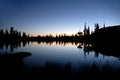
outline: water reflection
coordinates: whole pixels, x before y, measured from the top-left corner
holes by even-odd
[[[120,52],[119,49],[114,50],[114,51],[110,49],[107,48],[106,50],[106,48],[104,49],[99,48],[93,45],[85,43],[70,42],[56,41],[48,41],[50,42],[42,41],[19,41],[21,42],[16,42],[12,43],[14,42],[10,43],[0,43],[0,53],[4,53],[4,51],[9,52],[15,52],[13,51],[19,49],[17,48],[25,47],[31,45],[36,45],[34,44],[40,45],[44,45],[42,44],[51,46],[55,45],[53,46],[61,46],[59,45],[64,46],[75,46],[79,49],[82,49],[84,52],[84,56],[86,59],[86,55],[90,53],[91,52],[95,52],[95,57],[98,58],[99,56],[99,54],[110,56],[113,56],[119,58],[120,57],[120,53],[119,55]]]
[[[118,71],[119,70],[120,70],[120,65],[119,56],[114,56],[114,54],[113,54],[109,56],[106,54],[108,54],[107,51],[100,50],[98,49],[94,46],[90,44],[81,43],[69,42],[65,42],[55,41],[53,42],[28,42],[10,43],[11,44],[5,43],[1,43],[0,48],[0,56],[4,54],[6,52],[10,54],[13,54],[17,52],[31,52],[32,54],[32,55],[21,60],[23,66],[24,65],[25,67],[24,72],[31,74],[29,75],[38,74],[35,72],[37,72],[42,75],[47,75],[43,73],[48,73],[47,77],[48,75],[49,77],[49,73],[53,72],[53,75],[57,74],[60,75],[64,74],[69,76],[69,72],[70,74],[70,75],[74,73],[72,72],[77,72],[77,74],[85,74],[85,75],[89,73],[89,74],[94,74],[92,73],[93,71],[95,76],[96,73],[94,72],[97,70],[98,75],[100,71],[101,74],[104,74],[104,67],[106,72],[107,70],[109,74],[110,70],[112,72],[114,71],[115,73],[114,69]],[[113,73],[110,74],[114,75]],[[116,73],[120,73],[120,71],[119,72]]]
[[[27,41],[23,42],[25,41],[21,42],[17,42],[7,43],[0,43],[0,48],[1,52],[3,50],[9,50],[9,48],[11,52],[14,52],[14,49],[21,48],[19,47],[24,47],[28,44],[29,46],[29,42],[25,42]]]
[[[12,52],[24,51],[24,52],[28,51],[34,54],[30,57],[25,59],[24,62],[31,66],[32,65],[40,66],[45,64],[47,62],[54,62],[66,64],[66,63],[70,63],[75,66],[74,67],[84,64],[82,63],[91,65],[93,63],[97,63],[99,65],[104,64],[105,60],[106,61],[112,65],[113,65],[113,62],[117,63],[117,65],[120,64],[119,61],[119,56],[115,56],[117,55],[113,52],[115,54],[109,54],[108,56],[107,49],[105,52],[102,50],[97,49],[96,47],[90,44],[81,43],[71,42],[54,41],[53,43],[53,41],[49,42],[31,42],[33,41],[29,42],[25,41],[23,42],[11,43],[7,44],[9,43],[0,43],[0,51],[1,51],[0,53],[9,52],[7,53]]]
[[[95,57],[99,57],[99,53],[100,54],[107,56],[113,56],[119,58],[120,58],[120,53],[119,55],[120,51],[118,46],[117,48],[115,47],[114,46],[109,48],[110,47],[105,47],[103,46],[102,48],[94,45],[88,44],[81,43],[83,44],[79,44],[77,47],[77,48],[82,49],[84,50],[84,54],[88,53],[89,55],[89,51],[90,52],[94,51],[95,53]]]
[[[3,51],[1,50],[6,50],[10,49],[11,52],[14,52],[14,48],[15,49],[22,47],[25,47],[26,45],[33,44],[38,43],[36,44],[41,44],[54,45],[65,45],[63,46],[70,45],[78,45],[78,43],[74,42],[68,42],[58,41],[44,42],[45,41],[40,42],[26,41],[21,41],[23,42],[19,41],[21,42],[16,42],[12,43],[14,42],[10,43],[0,43],[0,50]]]

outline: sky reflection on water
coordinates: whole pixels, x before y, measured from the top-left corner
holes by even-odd
[[[32,42],[34,43],[30,43],[30,44],[23,47],[23,46],[18,48],[13,51],[16,52],[31,52],[32,54],[33,55],[25,58],[24,57],[23,64],[26,66],[30,68],[31,67],[38,67],[43,66],[47,63],[49,62],[51,63],[55,63],[63,65],[65,65],[69,63],[70,63],[72,67],[77,69],[79,67],[84,65],[91,66],[96,63],[99,68],[105,65],[108,65],[113,67],[114,68],[119,68],[120,66],[120,62],[118,58],[111,56],[105,56],[100,53],[99,54],[98,52],[98,57],[96,56],[97,52],[96,54],[94,51],[85,52],[84,50],[84,46],[81,47],[83,48],[77,48],[78,44],[77,45],[69,43],[63,44],[57,44],[54,42],[50,44],[46,43],[42,43],[38,44],[37,42]],[[7,52],[11,51],[9,49],[7,50],[4,49],[4,51],[9,51]]]

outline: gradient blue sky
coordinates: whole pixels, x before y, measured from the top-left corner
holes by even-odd
[[[4,28],[4,29],[8,28],[12,26],[16,29],[21,30],[19,31],[24,31],[28,33],[36,35],[41,34],[59,34],[64,33],[68,34],[77,33],[79,30],[80,29],[82,30],[85,22],[89,25],[91,29],[94,29],[94,23],[98,22],[100,25],[101,27],[105,21],[106,26],[112,25],[116,25],[120,24],[120,0],[0,0],[0,28]]]

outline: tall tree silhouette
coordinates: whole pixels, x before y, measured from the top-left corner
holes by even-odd
[[[87,34],[88,35],[90,35],[90,29],[88,25]]]
[[[103,28],[105,28],[105,22],[103,25]]]
[[[84,36],[88,34],[87,33],[86,23],[85,21],[84,30]]]
[[[99,29],[99,24],[97,24],[99,23],[95,24],[95,31],[96,33]]]
[[[27,36],[25,32],[24,32],[23,31],[23,36],[21,37],[26,38]]]
[[[5,34],[5,38],[7,39],[8,38],[9,40],[9,34],[8,29],[6,29]]]
[[[13,32],[14,30],[12,26],[10,29],[10,34],[13,35]]]

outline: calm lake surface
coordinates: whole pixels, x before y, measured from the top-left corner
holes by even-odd
[[[79,67],[84,65],[87,66],[93,66],[91,65],[95,64],[100,68],[105,65],[108,65],[114,68],[115,69],[119,68],[120,66],[120,61],[117,57],[111,56],[107,56],[100,54],[102,53],[97,53],[93,51],[85,51],[85,49],[84,45],[80,43],[76,44],[68,43],[55,43],[57,42],[49,43],[42,42],[40,43],[34,42],[30,42],[30,43],[23,46],[23,45],[19,47],[18,47],[12,52],[10,50],[10,46],[8,46],[7,50],[5,46],[4,45],[3,49],[0,49],[1,54],[7,52],[16,53],[17,52],[31,52],[32,54],[32,55],[23,59],[23,65],[27,67],[28,68],[37,68],[43,66],[47,63],[51,63],[55,64],[54,63],[62,65],[71,64],[71,67],[74,69],[80,68]],[[79,49],[78,47],[80,44],[81,45],[80,47]]]

